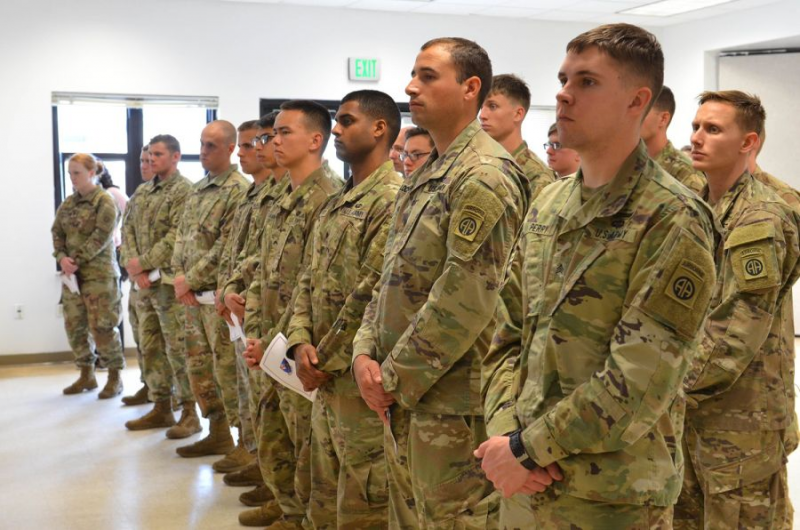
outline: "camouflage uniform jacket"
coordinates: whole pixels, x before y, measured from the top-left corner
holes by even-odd
[[[529,210],[520,240],[521,258],[514,262],[521,280],[521,303],[511,306],[510,322],[502,322],[488,357],[494,359],[509,351],[516,370],[495,361],[502,373],[489,375],[489,392],[510,397],[513,401],[486,400],[490,435],[522,429],[522,440],[529,455],[542,467],[557,461],[566,477],[542,495],[562,493],[595,501],[666,506],[674,504],[681,489],[683,460],[680,447],[685,405],[679,393],[711,296],[716,273],[713,255],[715,236],[712,214],[706,204],[669,176],[649,158],[642,141],[610,182],[585,201],[582,197],[582,170],[547,187]]]
[[[319,215],[320,210],[327,200],[342,187],[342,179],[325,164],[316,170],[296,189],[289,188],[269,209],[265,224],[269,229],[263,231],[261,243],[261,256],[255,278],[247,292],[247,306],[255,309],[253,314],[247,314],[248,330],[255,330],[264,350],[278,332],[285,333],[291,313],[291,304],[299,276],[302,271],[302,264],[306,246]],[[255,321],[259,328],[251,327]],[[288,173],[283,179],[291,179]]]
[[[184,275],[191,290],[195,292],[216,290],[219,266],[235,213],[248,185],[247,181],[237,170],[237,165],[231,165],[228,170],[216,176],[207,175],[193,186],[186,201],[184,212],[176,238],[172,262],[175,277]]]
[[[112,196],[98,186],[85,197],[76,191],[62,203],[56,213],[56,217],[51,229],[54,249],[53,255],[58,262],[65,257],[71,257],[78,266],[76,277],[82,281],[93,280],[100,280],[119,277],[119,271],[112,239],[114,230],[119,217],[119,212]]]
[[[555,173],[548,167],[543,162],[534,152],[529,149],[527,143],[523,142],[518,148],[511,153],[517,163],[520,167],[526,179],[525,183],[528,188],[529,201],[532,203],[545,186],[557,180]]]
[[[464,415],[482,415],[480,392],[480,362],[487,349],[495,326],[494,311],[509,259],[520,229],[527,203],[524,176],[508,153],[481,129],[477,121],[467,126],[441,155],[434,150],[428,161],[407,180],[398,194],[387,242],[383,271],[354,342],[354,357],[368,355],[382,364],[383,386],[403,408],[437,414]]]
[[[800,275],[800,216],[769,188],[745,173],[713,208],[723,229],[724,241],[717,250],[721,267],[702,341],[686,383],[687,396],[698,406],[687,411],[687,424],[703,429],[738,431],[765,431],[786,429],[794,418],[794,337],[782,333],[784,300]]]
[[[781,180],[767,172],[763,171],[757,164],[753,177],[758,181],[766,185],[774,191],[790,206],[796,211],[800,212],[800,192]]]
[[[342,190],[329,201],[321,212],[308,248],[311,255],[306,261],[288,330],[289,347],[304,343],[317,345],[319,362],[318,369],[340,375],[350,367],[353,338],[360,325],[364,311],[372,296],[373,289],[381,274],[385,244],[395,197],[403,180],[394,170],[392,162],[387,161],[357,186],[353,187],[351,178]]]
[[[675,148],[669,140],[666,145],[656,157],[655,160],[664,170],[698,195],[703,192],[706,182],[705,174],[694,169],[690,159],[683,153]]]
[[[245,290],[245,283],[249,286],[258,256],[258,244],[264,224],[264,218],[269,205],[274,198],[273,190],[278,184],[270,173],[261,184],[251,183],[238,207],[233,221],[231,230],[219,269],[218,285],[224,292],[239,294]],[[229,282],[233,282],[231,288],[227,289]],[[243,278],[243,273],[247,275],[247,282]]]
[[[184,211],[185,203],[192,186],[191,182],[176,171],[166,181],[156,175],[151,181],[140,186],[135,193],[129,204],[130,211],[123,226],[123,248],[122,253],[125,264],[130,259],[138,257],[144,271],[160,269],[162,283],[171,285],[174,280],[171,265],[176,236]]]

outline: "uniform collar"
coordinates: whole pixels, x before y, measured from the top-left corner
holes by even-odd
[[[559,215],[568,220],[571,228],[586,226],[594,219],[600,217],[610,217],[617,213],[627,204],[648,164],[649,159],[644,142],[640,140],[638,146],[624,162],[615,177],[601,190],[591,196],[584,204],[581,200],[581,188],[583,181],[582,169],[578,170],[572,186],[572,190]]]
[[[238,169],[238,166],[235,164],[231,164],[227,170],[218,175],[214,176],[209,173],[198,183],[198,189],[204,189],[210,186],[214,186],[221,187],[232,173]]]
[[[436,148],[434,148],[425,164],[412,175],[413,181],[409,183],[408,187],[413,190],[432,180],[440,179],[446,175],[454,163],[473,140],[476,135],[483,132],[477,118],[464,128],[441,156],[437,152]]]
[[[523,141],[519,147],[514,150],[511,154],[514,159],[516,159],[522,153],[528,149],[528,145],[526,141]]]
[[[178,180],[181,176],[180,172],[177,169],[174,173],[170,174],[169,178],[165,180],[160,178],[157,174],[151,181],[154,188],[160,188],[165,187]]]
[[[301,185],[301,186],[294,190],[290,188],[290,192],[284,196],[280,203],[281,208],[288,210],[292,210],[297,203],[303,198],[307,196],[319,182],[327,176],[330,171],[328,164],[326,162],[317,169],[311,173]],[[290,183],[290,174],[287,173],[284,177]]]
[[[341,196],[337,201],[336,208],[344,204],[355,202],[365,196],[380,183],[384,182],[387,177],[394,172],[393,164],[390,160],[385,162],[374,171],[363,181],[357,186],[353,186],[353,181],[352,177],[349,178],[342,190]]]
[[[751,185],[753,178],[749,172],[745,171],[736,182],[720,199],[712,208],[715,215],[722,226],[725,227],[730,223],[728,218],[732,213],[733,207],[737,202],[739,197],[743,195],[749,196],[752,189]],[[704,194],[707,198],[707,187]]]
[[[83,201],[89,202],[93,202],[100,192],[104,190],[101,185],[97,185],[90,193],[86,195],[82,195],[76,190],[74,193],[78,202]]]

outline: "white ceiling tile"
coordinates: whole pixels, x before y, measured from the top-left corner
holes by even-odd
[[[624,3],[620,2],[615,2],[592,0],[588,0],[570,6],[569,10],[572,11],[596,13],[617,13],[623,10],[633,8],[644,3],[642,2],[628,2]]]
[[[600,14],[594,13],[591,18],[587,20],[600,24],[625,23],[643,26],[667,26],[675,23],[675,17],[654,17],[616,14]]]
[[[421,7],[428,2],[420,2],[404,0],[358,0],[347,6],[347,8],[384,11],[411,12]]]
[[[325,7],[345,7],[354,3],[354,0],[282,0],[281,3],[295,5]]]
[[[484,9],[484,7],[480,5],[473,5],[442,3],[435,2],[431,3],[428,3],[412,11],[415,13],[442,14],[453,15],[459,15],[468,16],[479,10]]]
[[[488,4],[494,6],[515,7],[537,9],[551,10],[568,8],[570,6],[586,0],[499,0]]]
[[[530,18],[545,11],[541,9],[531,9],[515,7],[510,7],[497,6],[478,11],[474,14],[481,16],[502,17],[516,18],[525,17]]]
[[[583,21],[588,20],[598,15],[595,13],[581,12],[561,10],[555,10],[551,11],[547,11],[531,17],[538,20],[565,21]]]
[[[484,7],[490,7],[497,4],[497,2],[492,0],[435,0],[429,4],[432,5],[459,5],[469,7],[479,6]]]

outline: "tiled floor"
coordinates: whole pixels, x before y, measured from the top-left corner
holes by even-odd
[[[240,528],[236,515],[245,508],[238,501],[238,495],[247,489],[224,486],[221,475],[212,472],[211,465],[218,456],[189,460],[178,457],[173,449],[188,442],[167,440],[163,430],[129,432],[124,427],[125,421],[140,417],[150,406],[122,407],[118,399],[99,401],[95,392],[74,396],[62,396],[61,389],[76,379],[77,373],[70,364],[0,367],[0,530],[48,529],[69,530],[167,530]],[[790,457],[789,480],[793,504],[800,508],[800,455],[799,451]],[[138,388],[138,367],[125,369],[123,376],[127,393]],[[100,371],[98,381],[103,386],[106,374]],[[795,516],[795,525],[800,529],[800,514]]]

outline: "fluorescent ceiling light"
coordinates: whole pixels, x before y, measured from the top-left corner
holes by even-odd
[[[625,10],[619,12],[619,14],[636,15],[660,17],[667,17],[731,2],[735,0],[662,0],[653,3]]]

